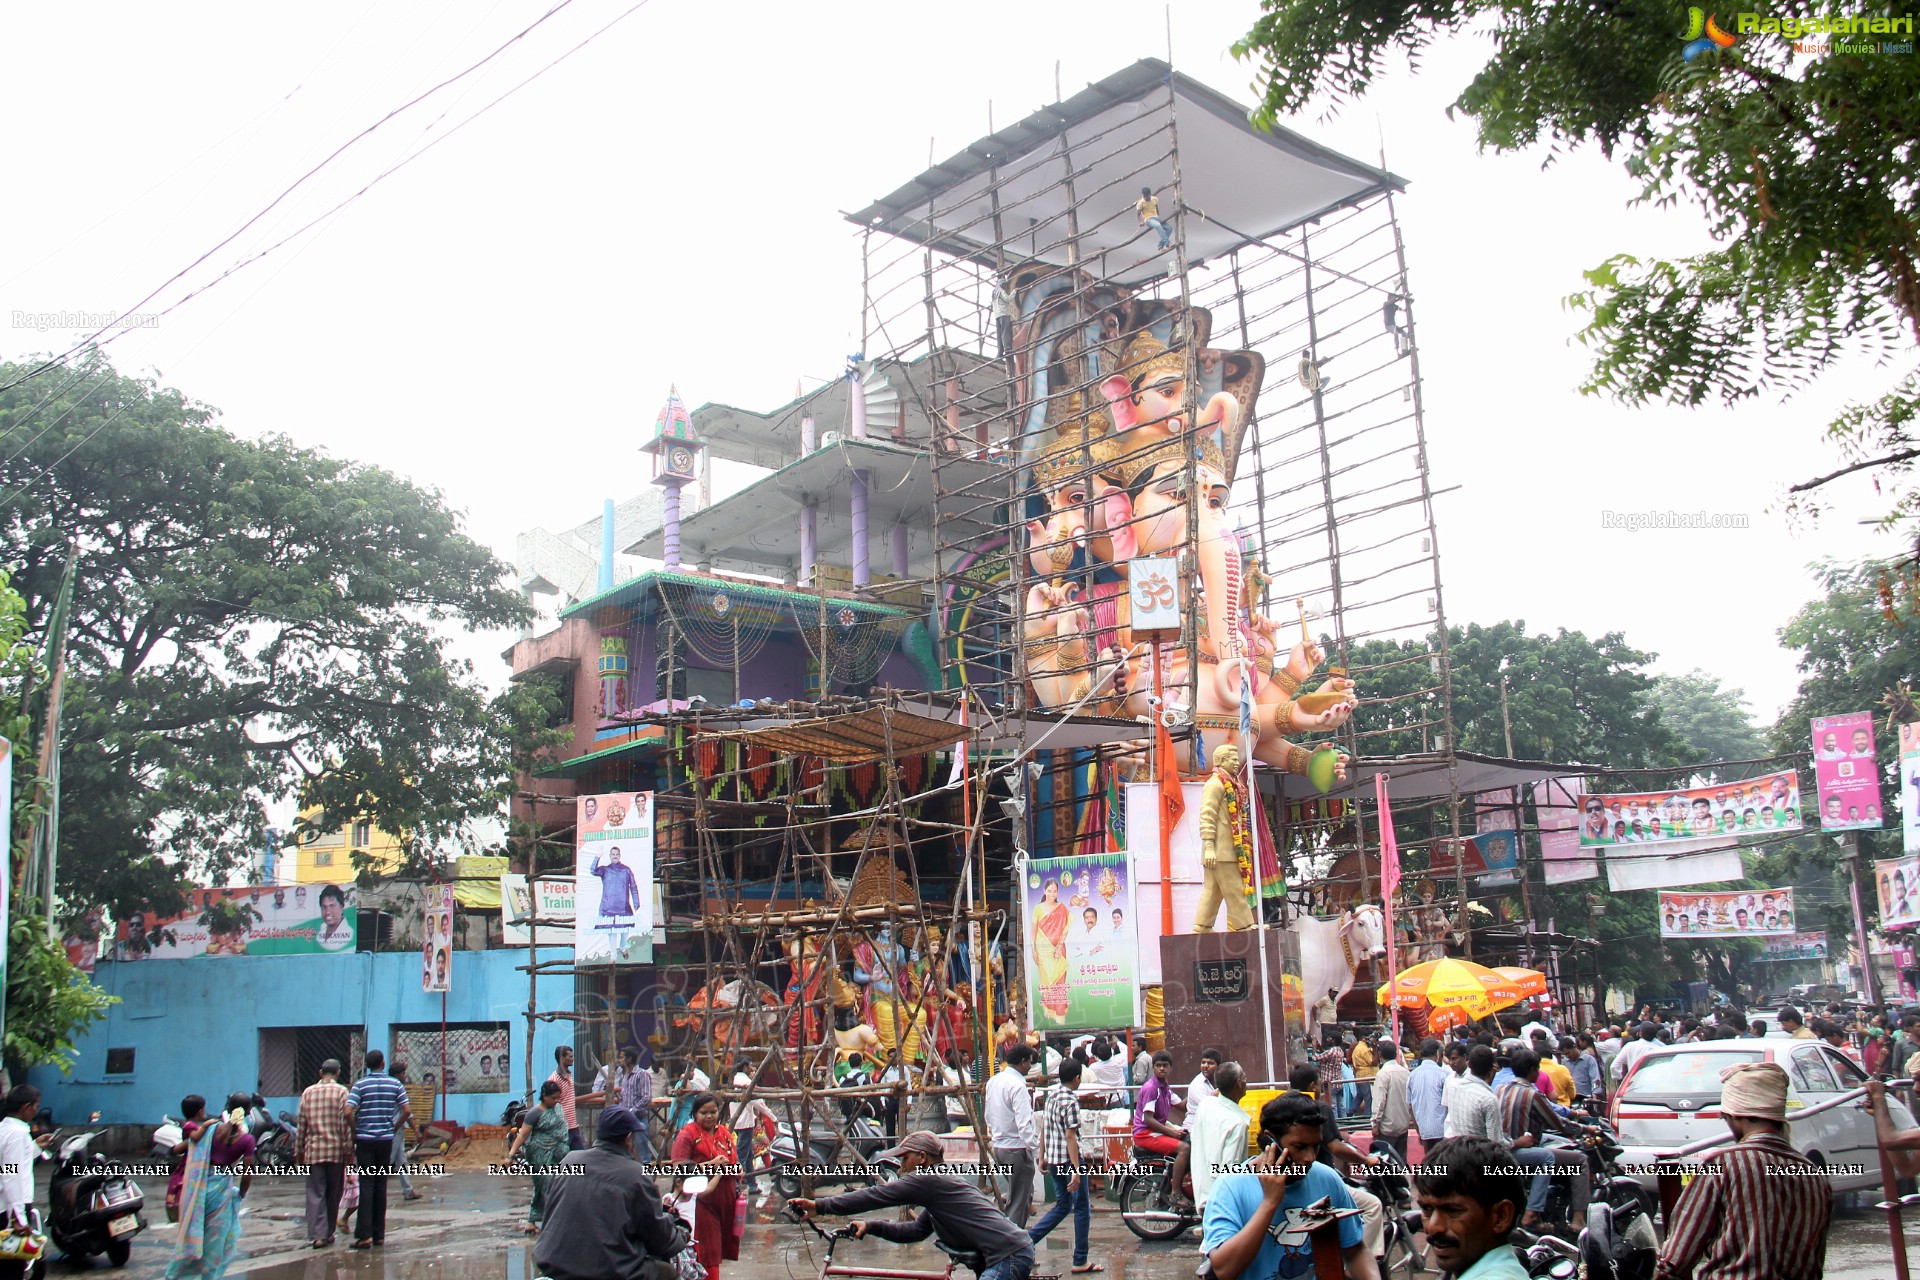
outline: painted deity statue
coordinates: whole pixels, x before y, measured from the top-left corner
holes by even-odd
[[[1333,695],[1330,706],[1308,713],[1295,700],[1325,656],[1308,639],[1286,648],[1280,623],[1260,612],[1256,589],[1265,575],[1249,563],[1231,507],[1231,484],[1263,368],[1258,355],[1205,348],[1206,312],[1129,300],[1080,330],[1060,334],[1035,357],[1054,361],[1031,372],[1028,389],[1071,388],[1046,397],[1029,463],[1032,480],[1025,531],[1029,587],[1025,594],[1021,637],[1034,698],[1042,706],[1143,718],[1150,714],[1155,663],[1168,704],[1189,713],[1207,751],[1237,741],[1243,684],[1254,703],[1252,754],[1259,762],[1304,775],[1311,753],[1291,736],[1343,725],[1358,702],[1350,681],[1335,677],[1314,692]],[[1138,557],[1177,555],[1195,549],[1193,576],[1182,585],[1196,617],[1197,661],[1178,643],[1151,645],[1130,632],[1129,566]],[[1187,408],[1190,379],[1199,406],[1190,423]],[[1334,776],[1345,780],[1345,758],[1340,756]]]
[[[894,940],[891,927],[882,925],[871,942],[863,942],[856,950],[854,981],[865,988],[865,1022],[874,1027],[884,1048],[890,1052],[897,1048],[905,1050],[909,1058],[918,1048],[924,1026],[924,1015],[912,1025],[907,1025],[917,996],[913,988],[911,966],[919,960],[919,953]]]

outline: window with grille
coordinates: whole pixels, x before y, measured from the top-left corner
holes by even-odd
[[[449,1093],[498,1093],[510,1091],[510,1025],[506,1023],[457,1023],[446,1026],[444,1062],[442,1026],[438,1023],[393,1025],[390,1061],[407,1063],[410,1082],[438,1092],[444,1079]]]
[[[134,1070],[136,1051],[133,1047],[124,1047],[120,1048],[109,1048],[106,1052],[105,1074],[118,1075],[132,1074]]]
[[[262,1027],[258,1029],[259,1061],[259,1090],[263,1095],[275,1097],[295,1096],[318,1079],[320,1064],[328,1059],[335,1059],[343,1065],[342,1083],[350,1083],[359,1073],[365,1053],[365,1034],[361,1026],[323,1026],[319,1027]]]

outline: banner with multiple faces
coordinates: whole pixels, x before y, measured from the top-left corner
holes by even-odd
[[[1693,938],[1790,937],[1797,933],[1793,892],[1790,888],[1704,892],[1698,891],[1660,892],[1659,897],[1661,936],[1668,939]]]
[[[1879,829],[1883,823],[1879,771],[1876,760],[1871,713],[1859,712],[1840,716],[1814,717],[1811,724],[1820,826],[1825,831]]]
[[[586,795],[576,799],[576,888],[575,957],[581,963],[634,964],[650,961],[654,912],[654,794],[650,792]]]
[[[1587,794],[1583,799],[1580,839],[1582,848],[1609,848],[1652,843],[1691,841],[1697,845],[1719,839],[1797,831],[1803,828],[1797,771],[1786,770],[1734,783],[1722,783],[1688,789],[1635,793]]]
[[[1920,925],[1920,855],[1878,861],[1873,864],[1873,877],[1882,928]]]
[[[1034,1025],[1044,1030],[1103,1030],[1140,1024],[1137,954],[1140,948],[1134,909],[1133,877],[1126,851],[1028,861],[1023,884],[1027,944],[1027,987]]]

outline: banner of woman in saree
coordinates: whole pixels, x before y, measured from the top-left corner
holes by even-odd
[[[1139,945],[1134,929],[1134,887],[1125,851],[1028,861],[1022,883],[1030,964],[1026,964],[1028,1005],[1036,1028],[1047,1030],[1102,1030],[1141,1024],[1136,957]]]
[[[1793,936],[1797,931],[1792,888],[1714,892],[1684,891],[1659,893],[1662,938],[1708,937],[1712,938]]]
[[[1588,794],[1584,797],[1579,840],[1583,848],[1672,841],[1705,841],[1718,838],[1802,830],[1803,825],[1797,771],[1787,770],[1749,779],[1694,788],[1637,793]]]

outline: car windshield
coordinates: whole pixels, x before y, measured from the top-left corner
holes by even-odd
[[[1712,1051],[1708,1052],[1688,1052],[1648,1057],[1638,1065],[1625,1096],[1631,1098],[1693,1096],[1705,1101],[1718,1100],[1721,1087],[1720,1072],[1731,1066],[1762,1061],[1765,1055],[1756,1051]]]

